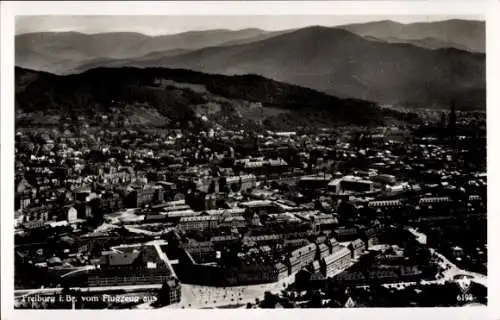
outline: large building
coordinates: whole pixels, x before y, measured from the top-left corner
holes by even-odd
[[[195,260],[193,253],[196,249],[193,247],[189,249],[185,247],[182,262],[183,266],[178,270],[178,274],[184,282],[189,283],[216,286],[236,286],[275,282],[288,276],[289,274],[289,268],[284,263],[268,261],[269,253],[263,252],[259,252],[260,257],[256,256],[249,258],[243,258],[237,263],[225,264],[227,263],[219,264],[217,260],[219,253],[211,248],[201,254],[209,253],[210,257],[204,261],[199,255]],[[300,262],[297,258],[297,266]]]
[[[274,264],[263,264],[255,263],[253,264],[243,264],[240,266],[226,269],[225,272],[228,276],[227,279],[230,285],[246,285],[262,283],[268,283],[277,281],[280,273]]]
[[[155,248],[151,246],[146,246],[142,247],[125,247],[127,250],[123,252],[118,251],[107,255],[101,258],[95,269],[89,271],[87,279],[89,287],[126,286],[144,284],[159,284],[163,283],[171,278],[172,273],[169,267],[159,256]]]
[[[216,228],[219,224],[219,217],[215,216],[196,216],[192,217],[182,217],[178,225],[180,229],[185,231],[194,230],[200,230],[211,229]]]
[[[319,174],[321,175],[317,175],[307,176],[301,177],[298,183],[298,187],[302,189],[309,190],[314,190],[326,188],[329,182],[332,178],[332,174]]]
[[[346,268],[350,265],[351,257],[351,252],[348,248],[342,247],[336,247],[332,254],[327,256],[321,260],[322,268],[322,272],[325,277],[329,277],[334,276],[338,272]]]
[[[386,185],[394,185],[396,182],[396,178],[394,175],[384,174],[378,174],[371,179],[375,182],[377,182]]]
[[[291,273],[295,272],[303,268],[312,263],[315,259],[317,250],[316,248],[316,244],[311,243],[294,250],[290,253],[289,262],[291,269]]]
[[[132,191],[129,195],[129,207],[135,208],[150,204],[154,201],[155,195],[157,191],[158,190],[156,190],[152,188],[143,188],[145,189],[140,189]]]
[[[215,245],[224,245],[237,243],[240,239],[240,237],[235,235],[226,235],[222,236],[215,236],[210,239],[210,242]]]
[[[113,193],[109,193],[101,196],[99,200],[99,208],[103,211],[101,212],[110,213],[115,212],[123,208],[124,207],[123,200],[118,194]]]
[[[419,199],[419,206],[423,207],[428,206],[436,206],[440,205],[440,206],[448,204],[452,201],[451,200],[449,197],[424,197]]]
[[[271,201],[265,200],[252,200],[254,201],[249,201],[240,203],[240,207],[247,209],[248,212],[254,214],[252,213],[256,213],[259,215],[267,214],[271,213],[275,213],[279,210],[277,206]]]
[[[207,241],[203,242],[194,242],[181,245],[183,249],[187,251],[195,262],[198,263],[211,262],[215,260],[216,256],[216,252],[214,247],[212,241]]]
[[[350,228],[340,227],[342,228],[338,228],[333,231],[333,234],[338,241],[343,242],[353,241],[357,239],[359,236],[359,230],[356,228]]]
[[[328,183],[328,189],[336,194],[340,194],[352,192],[355,193],[370,192],[374,191],[374,181],[364,179],[360,177],[352,176],[345,176],[339,179],[336,179]]]
[[[221,185],[220,189],[225,191],[225,188],[229,188],[229,190],[246,191],[255,188],[257,184],[257,179],[255,175],[249,174],[250,175],[231,176],[223,177],[219,180]]]
[[[331,214],[318,214],[320,215],[313,216],[312,219],[313,228],[315,231],[319,231],[332,230],[337,224],[338,226],[338,219],[334,216]]]
[[[376,201],[372,201],[368,202],[368,207],[377,209],[378,208],[397,208],[402,206],[402,202],[399,200],[380,200]]]
[[[272,244],[276,244],[282,241],[283,237],[277,234],[265,234],[267,235],[249,236],[244,236],[242,240],[243,244],[250,245],[254,244],[259,245]]]

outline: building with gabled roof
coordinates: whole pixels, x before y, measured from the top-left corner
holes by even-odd
[[[325,277],[330,277],[334,275],[338,272],[346,268],[350,265],[351,258],[351,254],[350,250],[344,247],[336,247],[332,254],[327,256],[321,260],[322,266],[322,272]]]

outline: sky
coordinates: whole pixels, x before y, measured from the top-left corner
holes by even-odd
[[[391,20],[402,23],[436,21],[452,19],[463,19],[482,20],[482,17],[474,16],[425,16],[401,15],[397,16],[335,15],[286,16],[282,15],[270,16],[257,16],[253,15],[243,16],[229,15],[217,16],[103,16],[78,16],[72,15],[58,16],[53,15],[49,16],[16,16],[16,34],[49,31],[56,32],[75,31],[85,33],[120,32],[137,32],[149,35],[171,34],[195,30],[220,29],[228,29],[235,30],[249,28],[257,28],[265,30],[282,30],[298,28],[315,25],[332,26],[383,20]]]

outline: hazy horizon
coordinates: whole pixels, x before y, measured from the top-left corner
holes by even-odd
[[[155,36],[182,33],[192,31],[223,30],[230,30],[234,31],[246,29],[260,29],[266,31],[277,31],[316,26],[334,27],[349,24],[365,23],[389,20],[399,23],[407,24],[423,22],[436,22],[457,19],[463,20],[484,21],[484,17],[476,16],[408,15],[387,16],[377,15],[372,16],[364,15],[331,15],[317,16],[313,15],[295,16],[250,15],[246,16],[236,15],[214,16],[146,16],[142,15],[134,16],[73,16],[69,15],[63,16],[49,15],[51,16],[16,16],[15,35],[40,32],[77,32],[87,34],[122,32],[140,33],[149,36]]]

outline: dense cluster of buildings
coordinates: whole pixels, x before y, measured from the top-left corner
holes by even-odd
[[[454,126],[453,138],[427,126],[415,128],[378,128],[371,130],[352,128],[306,130],[290,133],[232,131],[216,127],[207,132],[192,133],[188,130],[101,128],[20,128],[16,135],[16,248],[19,265],[43,268],[49,273],[63,274],[84,266],[92,265],[82,286],[124,286],[158,283],[172,283],[172,301],[178,301],[179,287],[184,283],[226,286],[275,282],[303,271],[311,272],[319,278],[335,277],[380,243],[378,235],[392,224],[419,226],[453,221],[486,214],[486,186],[485,161],[480,156],[485,149],[484,137],[475,123],[466,127]],[[164,252],[172,262],[162,259],[153,246],[141,244],[160,238],[167,240]],[[122,250],[115,246],[126,243],[135,245]],[[470,156],[471,145],[478,149],[475,157]],[[29,278],[29,274],[15,274],[20,278]],[[16,283],[26,283],[26,279],[20,279]]]

